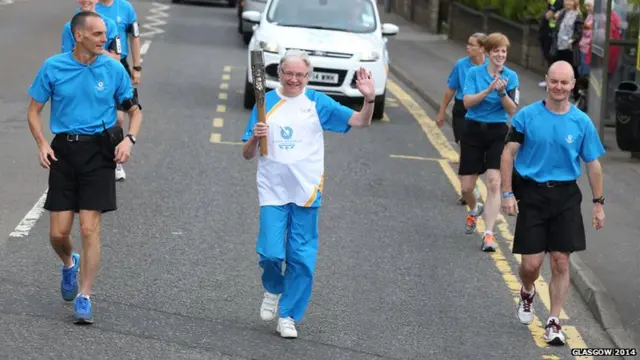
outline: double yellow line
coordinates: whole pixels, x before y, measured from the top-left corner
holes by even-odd
[[[438,162],[457,193],[461,193],[460,185],[457,175],[450,163],[457,162],[459,156],[435,122],[429,117],[421,106],[405,91],[389,78],[387,88],[403,105],[419,124],[430,142],[439,153],[442,159],[432,159]],[[520,301],[520,284],[507,259],[498,246],[494,253],[488,253],[497,269],[501,273],[503,280],[510,291],[516,304]],[[544,329],[544,324],[536,314],[533,322],[528,326],[529,330],[536,345],[542,348],[549,348],[543,337]],[[567,339],[567,345],[572,348],[587,348],[580,334],[575,327],[562,325]],[[500,213],[496,223],[497,233],[505,239],[509,248],[512,248],[513,235],[509,229],[508,222]],[[536,288],[538,295],[549,312],[550,306],[549,287],[541,275],[536,282]],[[487,192],[486,186],[482,180],[478,178],[478,184],[482,197],[486,200]],[[478,233],[483,233],[486,228],[482,218],[478,218],[477,229]],[[562,309],[560,319],[570,319]],[[592,359],[592,357],[576,357],[576,359]],[[515,255],[517,262],[521,262],[520,255]],[[514,321],[516,314],[516,306],[513,307]],[[550,355],[545,355],[544,358],[551,359]]]
[[[214,144],[222,144],[241,145],[241,142],[232,142],[222,141],[222,136],[220,132],[224,125],[223,115],[227,112],[227,106],[221,102],[223,102],[228,99],[229,82],[231,79],[231,71],[233,67],[227,64],[223,69],[223,73],[221,79],[222,81],[219,86],[220,90],[218,94],[218,99],[221,103],[217,104],[216,109],[216,115],[212,121],[212,126],[215,130],[210,135],[209,141]]]

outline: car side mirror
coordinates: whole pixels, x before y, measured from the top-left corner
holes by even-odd
[[[247,21],[251,23],[256,23],[254,24],[260,23],[261,17],[261,16],[260,12],[256,11],[246,11],[242,13],[242,19]]]
[[[399,28],[396,25],[388,23],[384,23],[383,25],[382,23],[382,35],[385,36],[394,36],[399,32]]]

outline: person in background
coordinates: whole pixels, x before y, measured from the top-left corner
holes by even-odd
[[[556,14],[557,25],[556,30],[553,35],[552,51],[554,63],[558,61],[565,61],[572,65],[576,77],[578,73],[578,67],[580,63],[578,44],[582,36],[583,19],[579,8],[579,4],[577,0],[564,0],[564,8]],[[572,91],[573,97],[578,99],[578,87],[574,87]]]
[[[446,109],[451,100],[455,95],[454,105],[452,111],[452,125],[455,143],[459,144],[464,128],[466,110],[463,103],[463,88],[468,70],[474,66],[488,63],[485,55],[484,42],[487,36],[483,33],[474,33],[469,38],[466,46],[467,56],[462,58],[457,61],[449,75],[447,83],[447,88],[436,119],[436,122],[439,128],[444,124]],[[481,201],[481,196],[477,186],[474,191],[477,201]],[[462,196],[458,199],[458,204],[463,205],[467,204]]]
[[[553,40],[552,35],[556,28],[557,23],[556,20],[556,13],[560,11],[564,6],[564,0],[547,0],[547,10],[544,15],[540,24],[539,38],[542,54],[548,66],[549,66],[553,63],[553,59],[551,55],[551,49]],[[544,80],[539,83],[539,87],[546,87],[546,80]]]
[[[593,33],[593,22],[594,24],[593,10],[594,0],[585,0],[584,4],[587,12],[587,16],[586,17],[583,25],[582,36],[579,41],[580,61],[578,69],[578,76],[583,77],[587,76],[590,71],[590,67],[587,61],[587,57],[590,51]]]
[[[128,1],[124,0],[100,0],[96,5],[96,11],[101,15],[114,21],[117,25],[121,43],[121,62],[131,79],[134,86],[134,90],[137,95],[137,90],[135,86],[140,84],[141,73],[140,36],[136,11]],[[126,174],[122,164],[117,164],[115,175],[117,181],[126,180]],[[123,127],[125,112],[122,108],[118,108],[118,126]],[[131,51],[133,66],[130,66],[127,60],[130,49]]]
[[[117,60],[120,60],[120,53],[121,49],[120,38],[118,33],[117,26],[114,21],[106,17],[101,17],[105,23],[107,31],[106,35],[107,37],[107,41],[105,45],[105,54]],[[71,30],[71,20],[63,26],[61,45],[61,52],[68,52],[73,50],[75,46],[75,40],[74,35]],[[98,0],[76,0],[80,6],[76,13],[83,11],[90,11],[96,13],[96,4]]]
[[[622,38],[622,22],[620,17],[618,13],[612,9],[610,17],[610,27],[609,38],[612,39],[618,40]],[[611,79],[611,75],[613,74],[617,66],[621,51],[621,46],[617,45],[609,45],[609,54],[608,69],[609,79]],[[585,62],[587,65],[591,65],[591,41],[589,44],[589,49],[586,55]]]

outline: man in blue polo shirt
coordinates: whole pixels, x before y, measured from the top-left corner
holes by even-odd
[[[120,59],[121,45],[117,27],[114,21],[106,17],[102,17],[102,18],[106,25],[107,33],[106,32],[107,40],[104,47],[105,54],[110,56],[119,61]],[[71,31],[71,23],[70,21],[64,24],[62,35],[62,41],[61,52],[67,52],[72,51],[75,45],[75,41],[74,36]],[[77,0],[80,5],[80,9],[75,12],[86,11],[96,12],[96,6],[97,0]]]
[[[142,70],[141,63],[139,30],[137,16],[136,12],[132,5],[126,0],[100,0],[96,5],[96,11],[103,16],[111,19],[116,23],[121,43],[121,62],[130,76],[134,86],[139,84]],[[123,168],[122,164],[118,164],[116,170],[116,180],[125,180],[126,174]],[[118,123],[121,127],[124,120],[124,112],[118,107]],[[130,67],[127,58],[131,49],[133,67]]]
[[[38,146],[39,161],[42,167],[49,169],[48,190],[44,208],[50,212],[50,241],[54,250],[63,262],[62,269],[61,293],[64,300],[73,301],[76,323],[93,323],[90,295],[100,262],[100,230],[101,214],[116,210],[115,166],[128,160],[142,121],[142,113],[128,75],[120,63],[104,54],[104,45],[106,41],[106,24],[96,12],[81,11],[71,19],[71,28],[76,44],[72,52],[67,52],[51,56],[43,64],[29,89],[32,98],[27,114],[30,130]],[[82,264],[78,253],[74,253],[70,236],[75,213],[79,213],[82,242]],[[50,146],[43,134],[41,112],[45,105],[51,99],[50,130],[55,136]],[[129,112],[130,121],[129,132],[125,138],[122,128],[116,127],[116,101]],[[79,269],[81,278],[80,289],[77,280]]]
[[[593,197],[592,225],[598,230],[604,226],[604,214],[603,179],[601,166],[598,159],[605,151],[595,127],[588,116],[568,101],[575,82],[573,68],[568,62],[558,61],[551,66],[546,77],[548,94],[545,100],[536,102],[525,107],[513,118],[502,157],[501,168],[503,197],[502,209],[505,213],[517,216],[512,252],[522,257],[519,273],[522,282],[518,312],[519,322],[529,325],[535,316],[532,304],[536,292],[534,283],[538,277],[546,253],[550,253],[552,274],[549,290],[551,301],[550,314],[545,327],[544,338],[551,345],[562,345],[566,342],[559,323],[559,315],[567,295],[569,287],[569,256],[573,252],[586,250],[585,232],[581,210],[582,194],[577,184],[581,171],[580,159],[585,162]]]

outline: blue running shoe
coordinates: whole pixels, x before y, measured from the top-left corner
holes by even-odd
[[[76,324],[93,324],[94,322],[92,315],[92,305],[90,299],[81,295],[75,298],[74,305],[74,310],[75,314],[74,315]]]
[[[61,294],[63,299],[66,301],[72,301],[76,298],[78,291],[78,286],[77,275],[80,269],[80,255],[76,253],[73,253],[72,256],[74,263],[73,267],[68,269],[63,264],[62,267]]]

